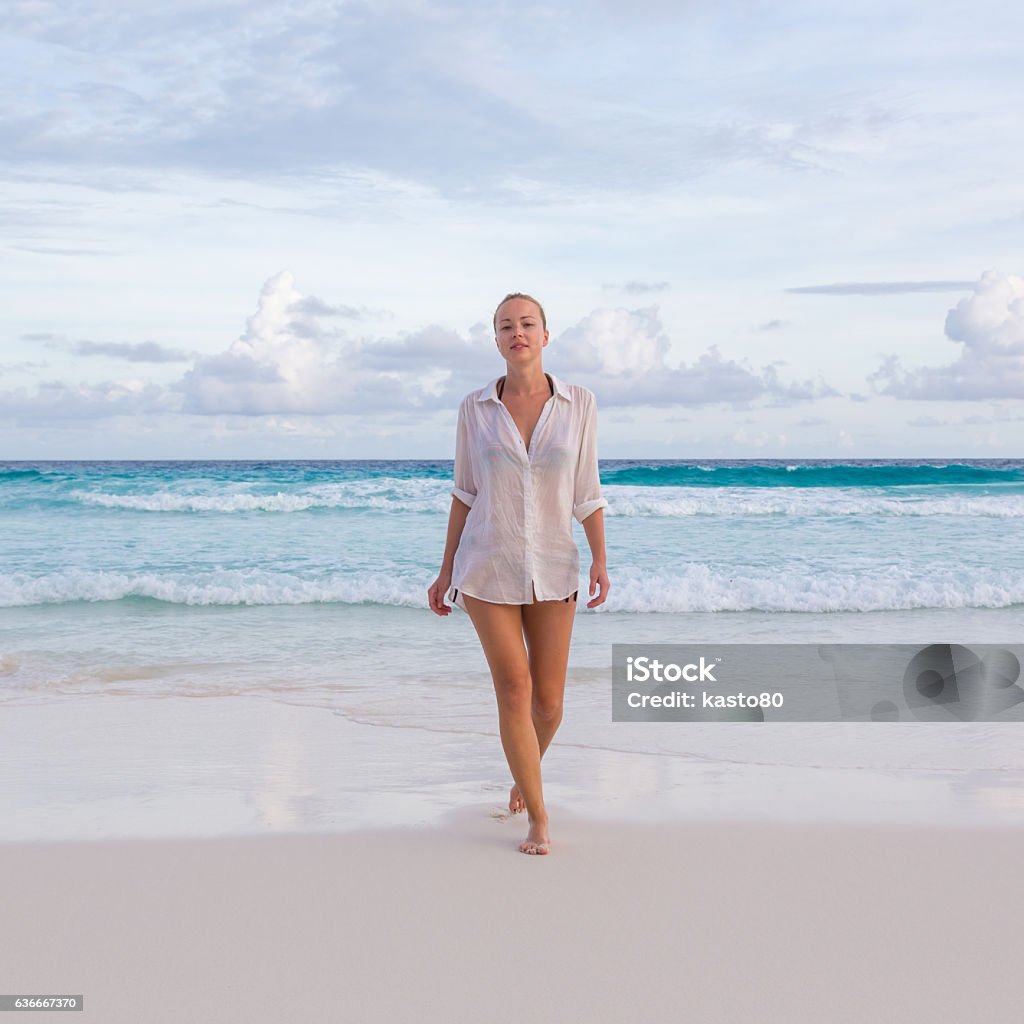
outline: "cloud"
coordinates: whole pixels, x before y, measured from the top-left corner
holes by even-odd
[[[889,356],[868,379],[878,393],[898,398],[930,400],[1024,399],[1024,277],[987,270],[973,287],[973,295],[963,299],[947,314],[944,331],[948,339],[963,346],[959,359],[949,365],[905,370],[895,355]]]
[[[598,309],[559,336],[551,347],[552,360],[599,392],[602,405],[703,405],[764,400],[781,405],[838,394],[822,381],[781,382],[774,364],[756,370],[723,357],[713,344],[690,365],[671,366],[665,361],[671,346],[655,306],[641,309]]]
[[[292,312],[301,315],[324,316],[333,316],[357,319],[365,315],[367,311],[359,307],[344,305],[333,306],[313,296],[307,296],[296,301],[290,308]]]
[[[773,319],[759,325],[757,329],[759,331],[770,331],[779,329],[785,325],[787,322],[779,319]]]
[[[176,411],[179,403],[162,388],[147,381],[136,379],[87,385],[48,381],[40,383],[35,394],[29,395],[23,388],[0,393],[0,416],[14,417],[21,422],[43,422],[102,418],[112,416]]]
[[[295,307],[300,307],[304,297],[295,289],[293,274],[284,270],[264,283],[256,313],[248,319],[245,333],[220,354],[200,357],[177,386],[184,399],[184,410],[197,414],[234,413],[253,415],[276,413],[318,413],[343,411],[352,397],[351,383],[346,374],[344,362],[329,350],[313,325],[295,318]]]
[[[86,340],[77,343],[72,349],[77,355],[94,355],[114,357],[134,362],[164,363],[189,361],[192,357],[188,352],[178,349],[171,349],[152,341],[138,343],[94,342]]]
[[[355,339],[339,329],[324,329],[318,318],[335,316],[339,307],[298,292],[292,272],[282,270],[264,283],[255,313],[248,319],[244,333],[220,353],[199,356],[178,382],[165,388],[137,380],[80,387],[52,383],[42,386],[34,399],[22,392],[0,395],[0,408],[25,415],[35,406],[44,415],[106,416],[130,411],[175,411],[203,415],[281,416],[362,413],[379,415],[453,408],[462,397],[501,372],[489,326],[475,323],[466,335],[436,325],[384,339]],[[552,363],[599,391],[603,405],[695,406],[761,400],[783,405],[836,393],[820,382],[781,382],[774,364],[756,370],[723,357],[714,345],[689,364],[669,365],[667,358],[671,346],[655,307],[639,309],[598,309],[559,336],[548,353]],[[170,361],[185,355],[150,342],[135,344],[79,342],[75,351],[150,362]]]
[[[463,338],[458,332],[432,325],[394,339],[386,339],[364,344],[352,357],[354,369],[366,372],[386,372],[398,375],[404,380],[412,400],[416,406],[430,405],[442,408],[453,406],[466,394],[502,372],[501,360],[497,353],[492,333],[481,324],[471,329],[469,338]]]
[[[76,257],[89,256],[103,256],[110,255],[109,251],[81,248],[66,248],[20,245],[13,245],[9,247],[18,251],[28,252],[39,255],[50,255]]]
[[[608,291],[623,291],[629,294],[642,294],[662,292],[669,290],[671,286],[668,281],[647,282],[635,280],[631,280],[621,284],[608,284],[603,286],[603,290]]]
[[[23,361],[15,363],[0,364],[0,372],[9,373],[27,373],[48,368],[51,364],[47,361],[34,362],[30,361]]]
[[[603,309],[592,312],[577,325],[559,335],[557,354],[571,370],[605,376],[624,374],[640,376],[665,366],[664,358],[670,347],[670,341],[663,331],[656,306],[632,311],[624,309]]]
[[[860,295],[902,294],[928,292],[964,291],[975,286],[973,281],[953,281],[936,280],[930,281],[880,282],[856,282],[794,287],[784,290],[790,293],[807,294]]]
[[[298,292],[293,274],[285,269],[266,281],[243,333],[220,352],[200,355],[178,381],[166,387],[135,380],[80,386],[49,382],[33,397],[23,391],[0,394],[0,410],[20,415],[100,417],[131,412],[179,412],[196,415],[279,416],[366,414],[380,425],[387,416],[453,409],[462,397],[502,371],[489,325],[476,322],[465,334],[433,324],[388,338],[358,338],[320,323],[343,307]],[[838,394],[821,380],[781,380],[778,362],[757,367],[725,357],[714,344],[688,362],[670,362],[671,343],[655,306],[636,309],[598,308],[553,340],[547,355],[550,368],[596,390],[603,405],[673,407],[760,403],[778,407]],[[148,342],[135,344],[82,342],[74,348],[82,354],[112,356],[138,362],[164,362],[185,357],[185,353]]]
[[[245,332],[222,353],[200,357],[174,388],[183,396],[185,411],[200,414],[232,413],[253,416],[271,414],[322,414],[406,412],[431,407],[446,408],[478,384],[479,376],[495,369],[495,359],[486,360],[488,349],[440,327],[427,327],[398,338],[357,341],[338,329],[327,330],[318,323],[318,316],[336,316],[339,307],[299,294],[291,272],[282,271],[264,283],[256,313],[248,319]]]
[[[52,381],[40,384],[34,396],[23,390],[0,392],[0,414],[41,419],[95,418],[137,412],[181,412],[200,415],[281,416],[368,413],[377,417],[435,409],[452,409],[463,395],[497,373],[499,362],[492,339],[482,323],[471,328],[468,339],[436,325],[386,339],[354,339],[338,328],[323,326],[320,319],[342,316],[355,307],[330,304],[317,297],[301,295],[290,271],[281,271],[263,285],[256,312],[248,319],[244,333],[221,352],[196,356],[149,341],[135,344],[82,341],[71,347],[78,354],[156,363],[195,359],[194,363],[177,382],[165,387],[142,380],[114,381],[82,386]],[[35,338],[54,345],[54,334],[37,334]],[[278,423],[296,423],[295,419],[279,418]]]
[[[1006,408],[995,407],[990,415],[982,415],[976,414],[963,417],[962,423],[968,425],[991,425],[997,423],[1001,423],[1024,420],[1024,416],[1011,414]]]
[[[8,158],[5,172],[72,176],[102,185],[114,170],[172,170],[252,180],[313,180],[339,170],[415,181],[451,199],[486,197],[498,204],[528,202],[551,205],[582,188],[644,193],[749,165],[832,171],[849,152],[908,132],[903,110],[882,110],[849,90],[841,112],[795,112],[774,97],[787,80],[771,63],[754,62],[723,33],[708,52],[705,31],[653,32],[652,10],[685,24],[707,17],[710,7],[661,1],[628,6],[616,19],[596,17],[591,5],[539,5],[301,0],[273,5],[257,0],[207,4],[184,0],[163,7],[112,0],[72,4],[46,0],[7,4],[0,58],[12,70],[6,100],[0,96],[0,147]],[[525,22],[531,24],[544,46],[508,47]],[[803,38],[809,53],[828,38],[828,31]],[[751,29],[756,36],[773,32],[771,19]],[[678,72],[667,89],[664,68],[672,66]],[[798,64],[790,87],[804,85]],[[720,85],[706,94],[714,73]],[[510,153],[516,154],[510,189]]]

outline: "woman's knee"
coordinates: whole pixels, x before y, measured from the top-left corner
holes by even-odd
[[[532,689],[529,671],[523,672],[507,672],[495,677],[494,682],[495,691],[499,707],[508,713],[530,715],[532,706]]]
[[[543,689],[535,688],[531,700],[531,711],[533,716],[542,720],[551,722],[560,720],[563,710],[563,697],[561,693],[546,693]]]

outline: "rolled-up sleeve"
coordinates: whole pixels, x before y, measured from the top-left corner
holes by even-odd
[[[597,510],[608,506],[608,502],[601,495],[597,450],[596,400],[590,395],[583,417],[579,452],[574,485],[574,499],[573,516],[581,524]]]
[[[454,487],[450,493],[466,505],[472,507],[477,495],[477,490],[472,470],[471,450],[467,419],[466,403],[463,402],[459,409],[456,436],[454,468]]]

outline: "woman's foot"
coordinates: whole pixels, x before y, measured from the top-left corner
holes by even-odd
[[[517,785],[514,783],[510,790],[509,803],[509,810],[511,814],[518,814],[525,810],[525,803]]]
[[[540,855],[548,855],[550,847],[550,839],[548,833],[548,823],[546,819],[542,822],[531,821],[527,838],[519,846],[519,851],[527,854]]]

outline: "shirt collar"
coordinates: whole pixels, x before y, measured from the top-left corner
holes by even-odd
[[[477,402],[482,402],[492,400],[496,402],[500,402],[497,393],[497,386],[501,377],[499,376],[493,380],[485,388],[481,390],[477,397]],[[553,374],[548,372],[554,385],[555,395],[571,402],[572,398],[569,387]]]

